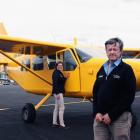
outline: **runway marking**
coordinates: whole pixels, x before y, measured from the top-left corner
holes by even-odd
[[[0,108],[0,111],[9,110],[11,108]]]
[[[75,104],[84,103],[91,102],[89,101],[80,101],[78,102],[68,102],[63,104],[67,105],[70,104]],[[55,104],[48,104],[46,105],[41,105],[44,106],[55,106]]]
[[[140,95],[136,95],[138,96],[135,96],[135,98],[139,98],[140,96]]]
[[[63,104],[67,105],[69,104],[73,104],[86,103],[91,101],[80,101],[78,102],[68,102]],[[55,106],[55,104],[49,104],[45,105],[41,105],[44,107],[51,106]],[[140,96],[140,95],[136,95],[138,96],[135,96],[135,98],[139,98]]]
[[[86,103],[90,102],[91,101],[81,101],[77,102],[71,102],[63,103],[66,105],[73,104]],[[55,106],[55,104],[45,104],[47,105],[42,105],[42,107],[53,106]],[[11,109],[12,108],[0,108],[0,111],[3,111]],[[140,96],[140,95],[136,95],[135,98],[139,98]]]

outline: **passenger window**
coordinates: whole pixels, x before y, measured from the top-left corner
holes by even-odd
[[[30,47],[26,47],[25,50],[25,54],[30,54]]]
[[[48,55],[47,58],[48,68],[50,69],[54,69],[56,64],[56,55],[54,54],[50,54],[52,55]]]
[[[35,56],[32,60],[33,70],[43,70],[44,69],[43,60],[43,56]]]
[[[42,53],[43,52],[42,48],[38,47],[34,47],[33,49],[33,53],[37,55],[32,59],[32,64],[33,70],[43,70],[44,68],[43,58]]]
[[[20,48],[20,51],[19,49],[20,54],[24,54],[24,48]]]
[[[43,53],[43,48],[39,47],[34,47],[33,50],[33,54],[40,55],[44,54]]]
[[[64,70],[67,71],[71,71],[76,70],[74,69],[78,66],[77,65],[70,51],[68,50],[64,52],[64,61],[63,59],[64,66]]]

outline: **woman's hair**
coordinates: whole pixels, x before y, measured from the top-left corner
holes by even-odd
[[[57,63],[56,61],[55,68],[56,70],[58,65],[58,64],[62,64],[63,66],[63,62],[62,61],[58,61]]]

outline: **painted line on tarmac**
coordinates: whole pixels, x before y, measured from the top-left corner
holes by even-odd
[[[77,102],[68,102],[63,104],[70,105],[68,104],[73,104],[86,103],[91,101],[81,101]],[[42,105],[42,107],[53,106],[55,106],[55,104],[49,104],[45,105]],[[136,95],[138,96],[135,96],[135,98],[139,98],[140,96],[140,95]]]
[[[89,101],[81,101],[77,102],[68,102],[63,104],[70,105],[68,104],[73,104],[86,103],[91,102]],[[53,106],[55,106],[55,104],[49,104],[45,105],[42,105],[42,107]],[[0,108],[0,111],[3,111],[11,109],[12,108]],[[140,96],[140,95],[136,95],[135,98],[139,98]]]
[[[0,112],[1,111],[9,110],[11,108],[0,108]]]
[[[91,101],[80,101],[78,102],[71,102],[63,103],[66,105],[73,104],[86,103]],[[48,104],[46,105],[41,105],[44,106],[55,106],[55,104]]]
[[[140,95],[136,95],[138,96],[135,96],[135,98],[139,98],[140,96]]]

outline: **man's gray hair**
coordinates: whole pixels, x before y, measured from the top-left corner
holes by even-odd
[[[117,38],[112,38],[106,41],[105,43],[105,47],[107,47],[107,45],[111,45],[114,44],[116,46],[118,43],[121,51],[123,50],[123,41],[120,39],[116,37]]]

